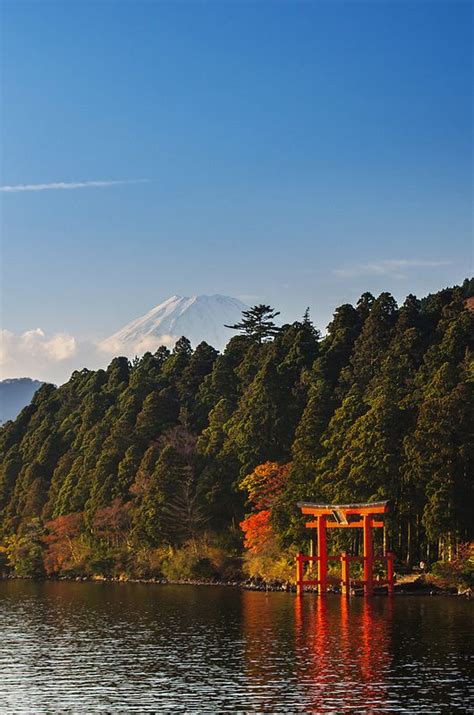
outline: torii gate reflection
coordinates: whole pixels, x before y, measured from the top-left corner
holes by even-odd
[[[351,601],[331,598],[310,600],[295,599],[295,645],[299,687],[304,689],[304,701],[311,700],[310,707],[317,708],[312,712],[381,712],[388,697],[388,684],[385,679],[392,661],[390,648],[393,599]]]
[[[297,594],[301,596],[305,585],[317,585],[319,594],[324,595],[327,590],[328,561],[341,562],[341,592],[346,595],[350,595],[350,562],[358,561],[363,563],[364,577],[362,582],[364,586],[364,595],[369,596],[373,595],[373,566],[376,561],[386,562],[386,582],[389,595],[393,594],[394,588],[394,558],[392,553],[388,552],[380,557],[374,557],[372,528],[384,528],[384,522],[373,517],[386,514],[389,509],[387,500],[382,502],[355,504],[318,504],[307,502],[299,502],[298,506],[303,514],[317,518],[306,523],[307,528],[317,530],[317,556],[298,553],[296,563],[297,571],[296,576]],[[363,529],[363,557],[355,556],[350,556],[345,552],[339,556],[328,556],[326,533],[327,528],[347,529],[358,528]],[[304,564],[313,562],[317,563],[318,571],[318,579],[304,580]]]
[[[326,598],[291,598],[289,594],[243,591],[241,595],[242,603],[242,636],[246,697],[258,703],[260,712],[311,712],[315,713],[372,712],[385,712],[390,695],[390,673],[392,661],[392,623],[393,599],[349,599],[330,596]],[[249,711],[251,707],[242,707],[242,710]]]

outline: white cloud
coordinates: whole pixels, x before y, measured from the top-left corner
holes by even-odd
[[[64,333],[57,333],[48,338],[42,329],[36,329],[27,331],[19,335],[6,330],[0,330],[0,370],[2,377],[38,376],[57,364],[68,360],[74,357],[77,351],[77,344],[74,336]]]
[[[68,190],[93,187],[108,187],[118,185],[141,183],[150,181],[146,179],[139,179],[137,180],[98,180],[75,182],[59,182],[35,184],[4,185],[0,187],[0,192],[7,193],[13,193],[52,190]]]
[[[61,384],[67,381],[74,370],[106,368],[112,358],[116,356],[125,356],[131,359],[148,351],[154,352],[161,344],[172,348],[180,336],[166,335],[156,337],[146,336],[136,340],[124,341],[108,339],[98,343],[87,341],[79,341],[72,335],[65,333],[58,333],[48,336],[40,327],[20,334],[16,334],[7,330],[0,330],[0,379],[23,377],[29,377],[57,384]]]
[[[426,260],[390,259],[386,259],[373,262],[335,269],[331,272],[335,275],[342,278],[355,277],[370,275],[393,275],[400,278],[403,277],[402,271],[406,269],[427,268],[431,268],[451,265],[452,261]]]
[[[143,355],[146,351],[153,352],[159,347],[163,345],[167,347],[173,347],[180,336],[170,335],[161,335],[159,336],[144,336],[134,341],[129,340],[123,341],[116,338],[109,338],[100,342],[98,348],[100,352],[111,357],[119,355],[131,358]]]

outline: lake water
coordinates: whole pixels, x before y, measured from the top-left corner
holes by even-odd
[[[333,595],[320,599],[310,593],[298,600],[293,594],[248,592],[230,588],[125,584],[13,581],[0,583],[0,711],[9,713],[161,711],[185,712],[240,711],[338,713],[439,713],[474,712],[473,660],[474,604],[461,598],[400,596],[349,600]]]

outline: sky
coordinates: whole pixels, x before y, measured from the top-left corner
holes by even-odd
[[[88,1],[2,0],[1,154],[1,276],[2,378],[22,375],[60,381],[72,367],[92,366],[95,343],[171,295],[222,294],[237,297],[248,303],[266,302],[281,310],[283,320],[299,319],[308,305],[317,327],[324,329],[338,304],[356,301],[361,292],[389,290],[400,301],[410,292],[420,296],[460,282],[473,273],[472,158],[472,3],[459,1],[285,2]]]

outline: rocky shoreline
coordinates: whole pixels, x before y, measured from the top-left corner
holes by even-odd
[[[31,577],[22,577],[9,574],[0,574],[0,580],[22,580],[62,582],[115,583],[125,584],[164,585],[202,586],[210,587],[215,586],[234,588],[238,588],[242,590],[262,592],[277,592],[296,593],[296,588],[294,584],[277,582],[266,582],[253,579],[247,580],[217,580],[195,579],[179,579],[173,580],[162,578],[144,578],[108,577],[99,575],[87,576]],[[471,599],[474,595],[471,589],[461,588],[444,588],[426,582],[418,578],[413,581],[395,585],[395,595],[463,596]],[[386,586],[374,586],[374,595],[386,595],[387,591]],[[328,594],[340,594],[340,590],[337,586],[329,585]],[[352,592],[352,596],[363,596],[363,588],[355,587]],[[306,593],[316,594],[316,587],[305,588]]]

